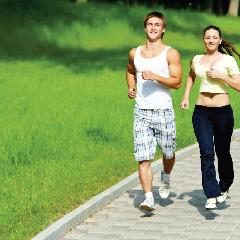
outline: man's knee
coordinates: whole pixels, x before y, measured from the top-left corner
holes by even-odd
[[[163,157],[163,159],[169,161],[167,160],[171,161],[174,161],[175,159],[175,153],[173,153],[169,155],[164,154]]]
[[[139,166],[146,166],[150,165],[150,160],[142,160],[144,161],[139,161]]]

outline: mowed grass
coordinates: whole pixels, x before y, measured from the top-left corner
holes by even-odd
[[[0,96],[0,131],[1,135],[0,148],[0,238],[8,240],[13,239],[29,239],[60,217],[135,171],[138,166],[133,159],[132,126],[134,101],[128,100],[125,75],[128,51],[144,41],[144,33],[142,27],[143,16],[152,9],[138,7],[126,8],[122,6],[85,4],[77,6],[60,1],[59,5],[50,4],[48,8],[40,7],[1,14],[0,67],[0,81],[1,85]],[[193,12],[165,10],[160,7],[156,10],[164,11],[170,21],[165,39],[170,45],[177,48],[181,52],[185,80],[190,59],[194,54],[202,52],[201,33],[203,27],[209,24],[216,24],[222,27],[227,39],[237,42],[238,27],[235,19],[215,16]],[[178,150],[195,142],[191,124],[191,116],[198,90],[196,85],[191,96],[191,108],[187,111],[181,111],[178,106],[181,100],[184,88],[172,91],[176,113],[178,145]],[[235,128],[239,127],[238,93],[230,91],[233,107],[235,111]],[[6,32],[12,33],[11,37]]]
[[[7,72],[14,72],[16,77],[8,76],[8,80],[3,85],[9,85],[1,93],[1,98],[5,101],[7,108],[1,108],[2,115],[6,115],[1,120],[1,189],[1,234],[8,239],[18,239],[19,235],[23,239],[31,232],[39,232],[39,226],[44,226],[71,209],[115,183],[120,179],[134,171],[135,167],[132,158],[132,150],[121,134],[127,135],[131,127],[131,122],[121,117],[125,115],[124,111],[129,111],[129,118],[131,118],[131,108],[126,108],[120,100],[125,97],[123,86],[119,87],[120,80],[118,76],[120,72],[112,72],[106,69],[101,71],[102,77],[97,73],[75,74],[68,70],[57,66],[52,66],[52,70],[46,71],[44,63],[33,63],[24,61],[24,63],[15,63],[11,66],[0,66]],[[109,91],[105,91],[106,76],[111,79]],[[20,82],[16,80],[20,74],[22,78]],[[94,83],[89,82],[94,79]],[[103,93],[98,95],[98,91]]]

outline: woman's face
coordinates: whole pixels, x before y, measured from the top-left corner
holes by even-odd
[[[204,37],[203,39],[206,50],[210,52],[213,52],[218,50],[218,46],[220,45],[222,40],[220,36],[218,31],[214,29],[210,29],[205,32]]]

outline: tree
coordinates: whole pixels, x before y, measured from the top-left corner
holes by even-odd
[[[238,16],[239,4],[239,0],[230,0],[229,5],[228,11],[228,15],[233,16]]]

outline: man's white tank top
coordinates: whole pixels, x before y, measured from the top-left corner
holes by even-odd
[[[135,100],[137,105],[140,109],[165,109],[172,108],[172,100],[169,88],[163,85],[156,81],[144,80],[142,77],[142,71],[151,71],[156,74],[168,78],[169,76],[169,71],[167,59],[166,55],[167,51],[170,47],[168,45],[158,56],[151,58],[144,58],[141,54],[141,50],[142,46],[136,47],[136,50],[134,59],[134,63],[136,71],[137,91]]]

